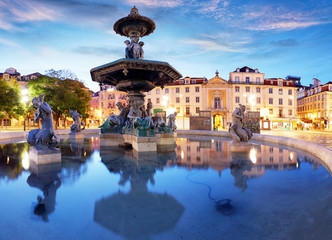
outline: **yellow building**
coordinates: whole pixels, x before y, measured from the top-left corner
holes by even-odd
[[[261,120],[268,120],[262,126],[263,129],[274,129],[278,128],[283,129],[287,129],[296,127],[297,117],[297,110],[296,93],[297,87],[295,87],[292,81],[279,78],[273,78],[265,79],[264,73],[260,73],[257,68],[253,69],[246,67],[238,68],[235,71],[230,73],[230,81],[233,86],[233,91],[232,111],[237,107],[239,103],[246,105],[246,111],[255,111],[260,112]]]
[[[213,129],[219,130],[227,128],[229,122],[231,122],[232,106],[232,85],[226,80],[219,77],[219,73],[220,72],[216,71],[216,76],[206,81],[202,85],[202,92],[204,97],[203,100],[203,110],[207,110],[211,111],[211,115],[213,118]]]
[[[314,84],[309,87],[302,87],[298,89],[297,96],[297,105],[298,117],[301,121],[300,127],[304,129],[332,129],[332,82],[329,82],[323,85],[322,85],[320,81],[316,79],[313,79]]]
[[[168,115],[176,111],[178,113],[177,118],[177,127],[181,129],[189,129],[189,117],[197,115],[198,116],[200,110],[203,110],[202,102],[205,97],[202,93],[202,83],[208,80],[205,78],[195,78],[185,77],[185,78],[177,80],[173,83],[168,85],[163,88],[157,87],[150,91],[146,93],[145,102],[147,103],[150,98],[153,105],[152,113],[155,113],[157,111],[166,111],[167,116]]]

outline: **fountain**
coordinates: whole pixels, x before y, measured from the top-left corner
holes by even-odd
[[[127,107],[117,105],[121,111],[119,115],[111,115],[101,127],[101,145],[110,146],[115,146],[127,143],[132,144],[133,148],[139,152],[152,152],[157,150],[157,145],[174,145],[174,139],[176,136],[174,123],[164,124],[158,124],[159,120],[151,117],[144,105],[144,92],[150,91],[157,86],[163,88],[166,84],[171,83],[182,77],[180,73],[167,63],[158,61],[144,60],[143,42],[139,42],[139,38],[151,34],[155,29],[155,23],[150,19],[140,15],[136,7],[134,7],[128,16],[120,19],[114,25],[114,31],[122,36],[129,37],[131,41],[126,40],[125,57],[116,61],[91,69],[91,76],[93,81],[99,82],[100,85],[106,84],[116,86],[116,90],[127,92]],[[148,103],[148,109],[152,103]],[[169,121],[173,121],[170,116]]]

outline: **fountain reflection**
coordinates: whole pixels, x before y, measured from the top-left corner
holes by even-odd
[[[158,193],[149,192],[147,185],[149,183],[154,184],[154,175],[157,169],[162,170],[168,161],[174,161],[176,156],[174,151],[170,152],[147,154],[135,152],[117,148],[109,148],[105,149],[101,147],[100,155],[103,162],[110,172],[120,174],[120,179],[119,184],[124,185],[128,180],[130,183],[130,191],[127,193],[120,192],[100,200],[95,203],[94,220],[101,225],[106,228],[129,239],[148,239],[150,235],[168,231],[174,228],[185,208],[173,197],[166,193],[162,194]]]

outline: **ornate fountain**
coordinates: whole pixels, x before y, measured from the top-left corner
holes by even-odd
[[[131,39],[124,41],[126,46],[125,51],[125,58],[91,69],[90,73],[93,81],[99,82],[100,86],[105,84],[115,86],[117,90],[127,92],[127,107],[116,104],[120,110],[120,115],[111,115],[101,127],[101,139],[105,139],[105,145],[120,145],[127,142],[131,143],[134,149],[141,151],[156,151],[156,147],[151,143],[165,142],[174,144],[174,133],[176,128],[173,121],[170,119],[168,124],[160,122],[158,119],[153,119],[150,115],[151,102],[145,109],[144,92],[150,91],[156,87],[162,87],[182,77],[181,74],[166,62],[144,60],[143,42],[138,39],[151,34],[156,28],[155,23],[150,19],[140,15],[137,8],[133,7],[129,15],[120,19],[115,23],[113,28],[116,33]],[[136,143],[142,141],[146,143],[141,146]],[[163,138],[169,140],[162,141],[158,138]],[[155,136],[155,133],[163,135]],[[145,139],[150,137],[152,139]]]

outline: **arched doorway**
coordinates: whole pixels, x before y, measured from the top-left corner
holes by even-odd
[[[223,129],[224,128],[223,123],[223,116],[219,114],[216,114],[213,119],[214,119],[214,129],[218,131],[219,130]]]

